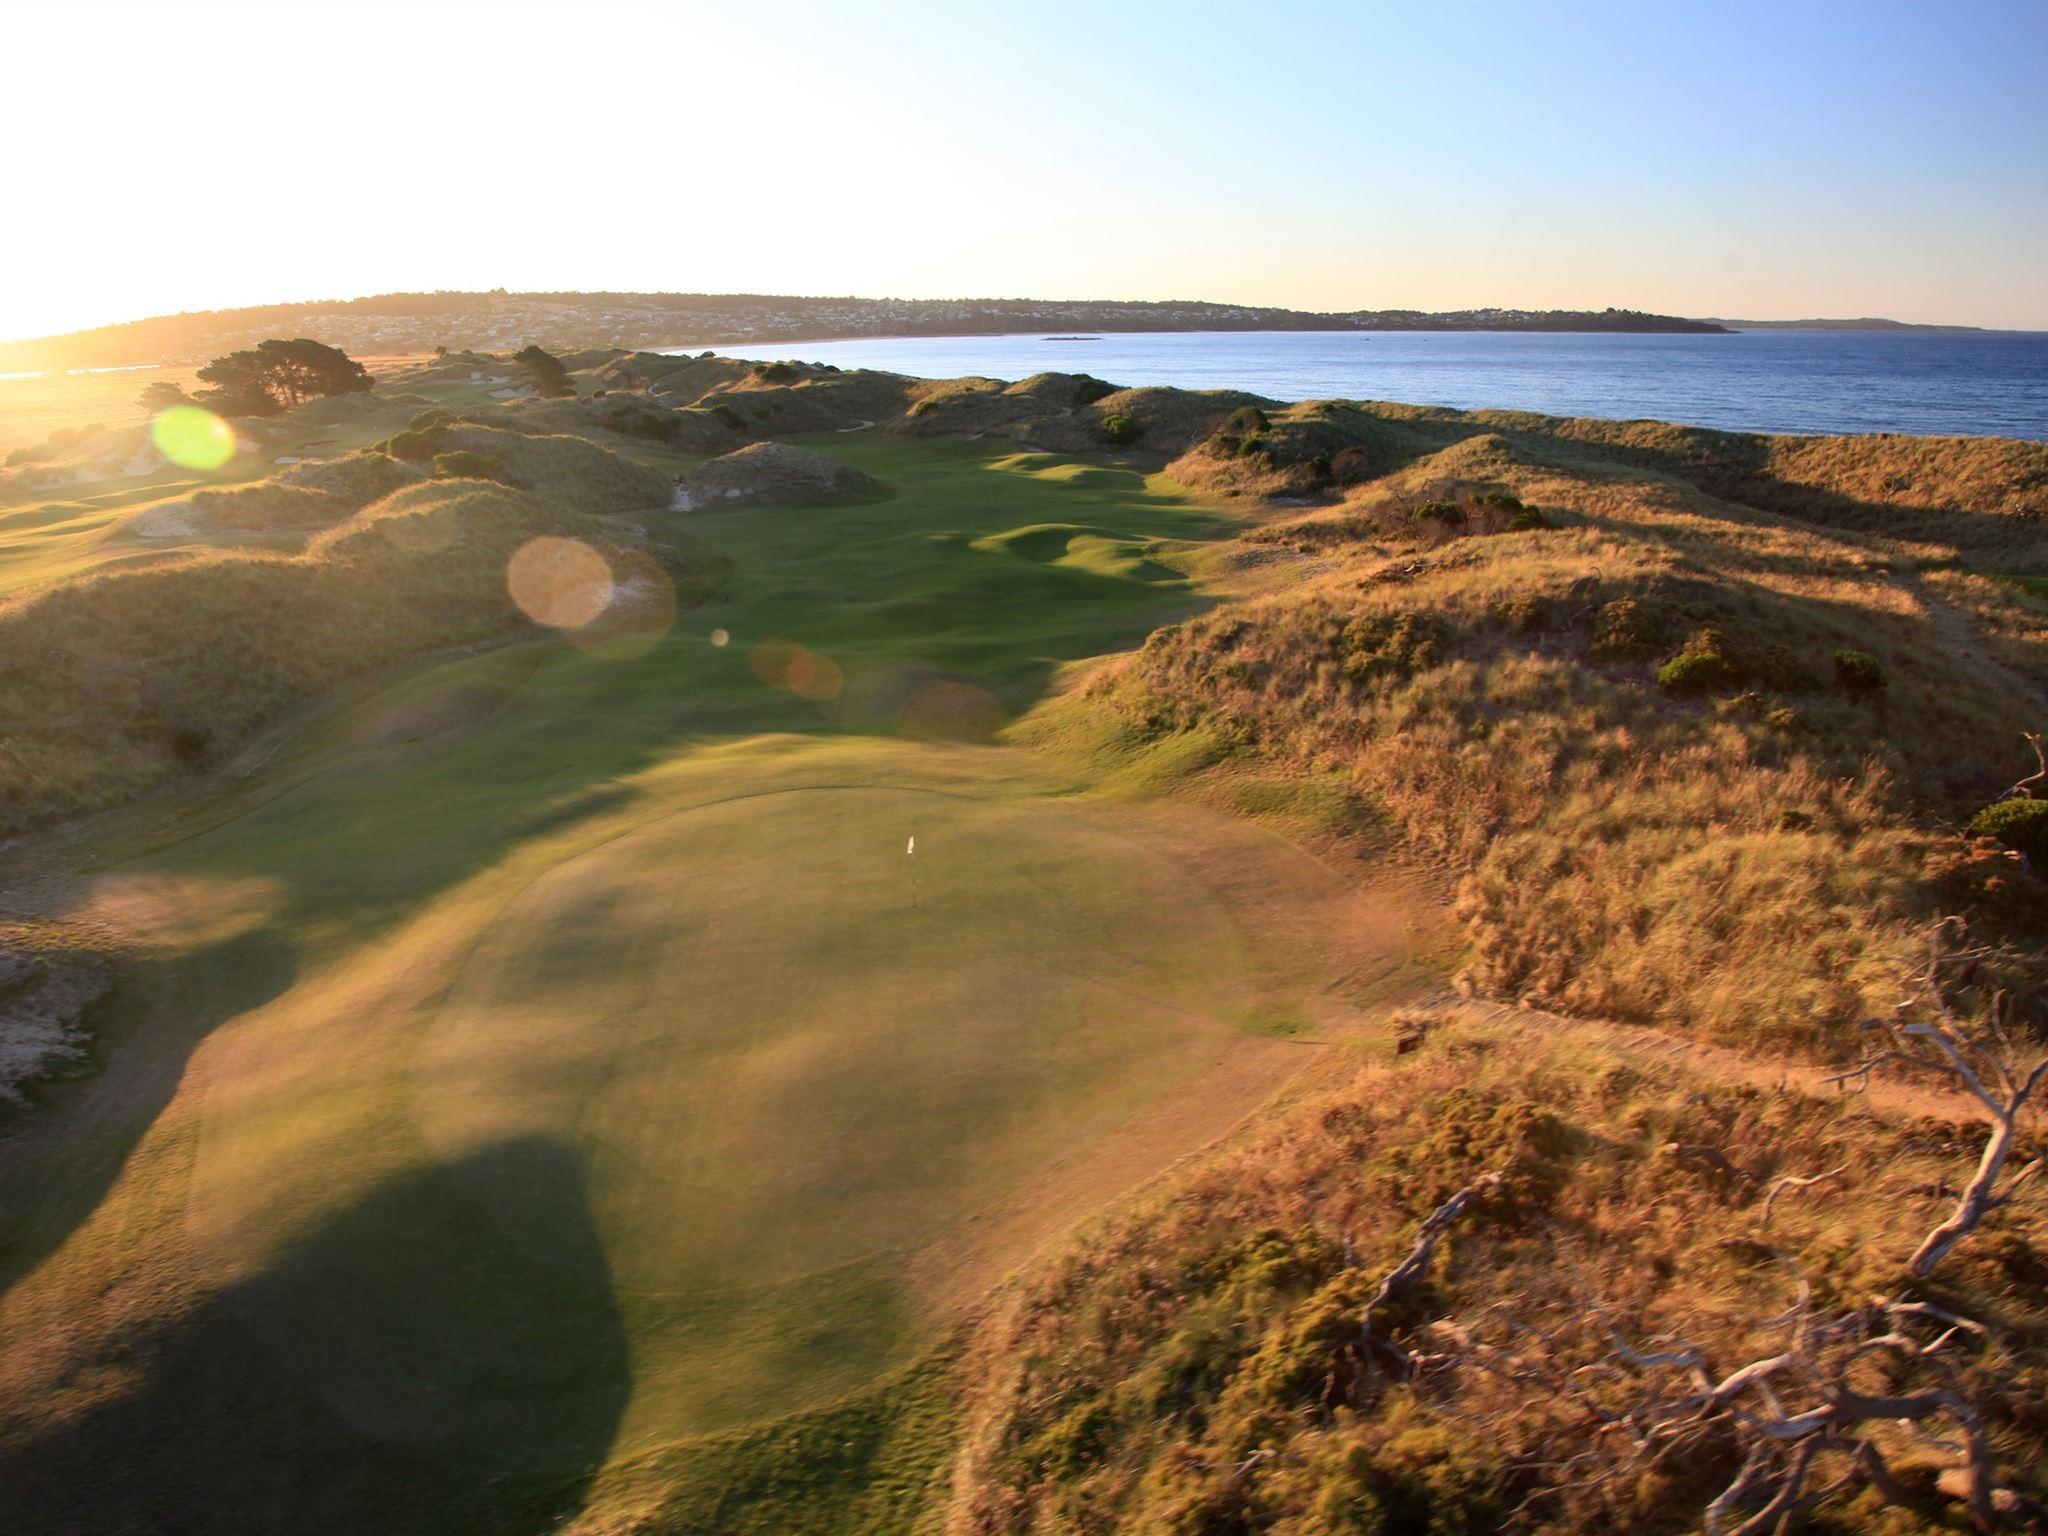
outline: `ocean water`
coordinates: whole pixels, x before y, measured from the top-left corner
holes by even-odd
[[[718,348],[729,355],[757,359],[796,358],[938,378],[974,374],[1013,380],[1047,370],[1086,372],[1118,384],[1240,389],[1282,400],[1339,397],[1449,406],[1463,409],[1510,408],[1567,416],[1648,418],[1736,430],[1796,433],[1898,432],[2048,438],[2048,332],[1859,332],[1775,330],[1706,335],[1300,332],[1106,334],[1079,340],[1030,335],[784,342]]]

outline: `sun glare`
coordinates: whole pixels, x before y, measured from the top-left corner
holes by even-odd
[[[587,626],[603,614],[612,601],[614,586],[611,570],[603,556],[581,540],[545,535],[527,542],[514,553],[508,565],[507,586],[516,604],[535,622],[566,631]]]
[[[155,446],[167,459],[183,468],[198,470],[213,470],[223,467],[234,457],[237,447],[234,431],[225,420],[200,406],[174,405],[158,413],[151,422],[150,435]]]

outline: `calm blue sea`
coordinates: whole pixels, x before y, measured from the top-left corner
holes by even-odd
[[[974,374],[1012,380],[1045,370],[1087,372],[1118,384],[1241,389],[1284,400],[1339,397],[1476,408],[1516,408],[1558,415],[1656,419],[1738,430],[1799,433],[1899,432],[2048,438],[2048,333],[1847,332],[1798,330],[1692,335],[1303,332],[1114,334],[1076,341],[1026,335],[856,340],[721,347],[724,353],[754,359],[799,358],[938,378]]]

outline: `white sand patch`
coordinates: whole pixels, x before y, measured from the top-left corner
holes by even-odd
[[[196,521],[196,511],[189,501],[180,501],[153,508],[134,519],[129,526],[134,537],[150,540],[191,538],[198,535],[199,531]]]
[[[11,948],[0,948],[0,1102],[20,1102],[22,1087],[83,1059],[87,1038],[82,1015],[108,988],[107,968],[94,957],[60,953],[42,954]]]

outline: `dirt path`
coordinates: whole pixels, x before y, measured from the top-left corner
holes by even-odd
[[[1894,581],[1920,605],[1937,637],[1956,659],[1969,662],[1977,671],[1994,679],[2007,690],[2028,700],[2044,719],[2048,719],[2048,692],[2028,677],[2003,663],[1990,651],[1974,620],[1931,592],[1918,572],[1896,574]]]
[[[1731,1084],[1859,1105],[1875,1113],[1970,1122],[1988,1120],[1984,1107],[1964,1090],[1945,1088],[1935,1081],[1874,1072],[1866,1086],[1850,1090],[1829,1081],[1839,1066],[1777,1055],[1751,1053],[1648,1026],[1562,1016],[1513,1004],[1491,1005],[1441,996],[1431,1004],[1456,1019],[1490,1023],[1508,1022],[1514,1026],[1557,1035],[1577,1035],[1598,1040],[1647,1065],[1672,1066]],[[2045,1112],[2038,1105],[2031,1113],[2039,1120]]]

